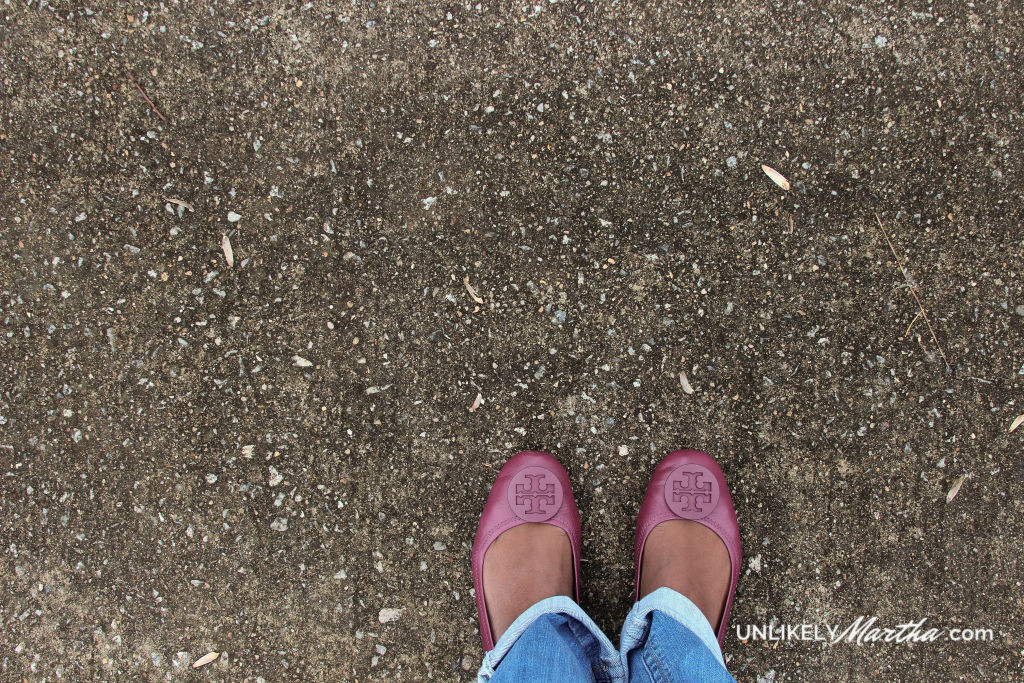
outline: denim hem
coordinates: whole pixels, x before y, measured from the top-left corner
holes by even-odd
[[[695,604],[683,595],[667,587],[661,587],[646,596],[633,606],[624,623],[620,640],[620,653],[623,670],[628,670],[628,653],[643,642],[650,626],[650,613],[656,611],[662,612],[695,634],[721,664],[725,666],[723,655],[717,638],[709,621]]]
[[[601,659],[612,680],[623,680],[625,670],[622,666],[622,660],[612,644],[601,630],[576,602],[565,596],[556,596],[539,601],[518,616],[498,640],[493,649],[486,653],[478,673],[477,680],[481,682],[488,681],[494,674],[497,667],[516,642],[537,619],[545,615],[554,613],[567,615],[582,624],[597,640],[602,650]]]

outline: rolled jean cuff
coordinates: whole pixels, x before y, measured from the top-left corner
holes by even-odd
[[[696,605],[685,596],[667,587],[661,587],[646,596],[635,604],[626,618],[620,640],[620,650],[624,663],[629,652],[644,643],[651,622],[650,613],[656,611],[663,613],[694,633],[724,667],[725,663],[717,637],[710,622]]]
[[[561,614],[571,617],[585,627],[596,639],[602,652],[600,656],[607,669],[611,671],[619,671],[620,661],[617,651],[601,630],[576,602],[566,596],[555,596],[539,601],[525,611],[509,626],[496,643],[494,648],[486,653],[478,673],[478,681],[488,681],[494,674],[497,667],[516,642],[537,619],[547,614]],[[612,679],[622,678],[618,675]]]

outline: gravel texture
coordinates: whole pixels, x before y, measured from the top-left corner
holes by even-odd
[[[732,623],[846,624],[865,614],[886,625],[928,617],[928,626],[993,628],[993,642],[865,645],[729,640],[724,651],[738,680],[1013,680],[1022,670],[1022,435],[1008,427],[1023,408],[1021,9],[1017,3],[795,3],[555,2],[518,3],[36,2],[0,6],[0,638],[0,679],[177,680],[204,654],[220,653],[190,676],[205,680],[468,680],[481,657],[469,557],[478,514],[498,467],[517,449],[548,449],[568,467],[584,519],[584,605],[614,638],[630,603],[633,523],[647,478],[662,454],[689,445],[719,457],[736,501],[746,555]],[[764,163],[789,180],[786,192],[760,169]]]

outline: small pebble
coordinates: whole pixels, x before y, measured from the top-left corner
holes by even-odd
[[[379,623],[384,624],[396,621],[400,618],[402,611],[401,609],[393,608],[383,608],[379,611],[378,618]]]
[[[268,467],[269,474],[268,483],[270,487],[274,487],[281,483],[284,479],[284,476],[277,471],[275,467],[272,466]]]

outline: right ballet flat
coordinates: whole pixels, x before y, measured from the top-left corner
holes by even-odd
[[[720,645],[724,645],[728,619],[738,582],[742,556],[739,529],[732,501],[721,469],[710,455],[697,450],[678,450],[667,455],[656,468],[649,483],[639,514],[635,539],[635,579],[634,602],[639,599],[641,569],[644,548],[648,537],[655,527],[662,522],[679,519],[694,521],[712,530],[725,543],[731,562],[731,576],[729,592],[716,633]]]

